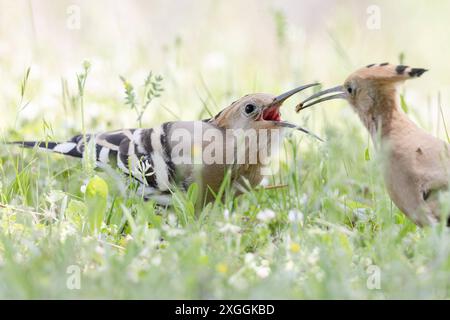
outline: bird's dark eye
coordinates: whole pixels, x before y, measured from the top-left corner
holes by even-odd
[[[255,105],[251,104],[247,104],[245,107],[245,112],[246,114],[250,114],[254,112],[257,108]]]
[[[347,90],[349,94],[352,94],[353,90],[352,87],[349,86],[348,88],[347,86]]]

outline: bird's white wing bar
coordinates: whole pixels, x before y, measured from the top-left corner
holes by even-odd
[[[153,147],[153,151],[151,155],[153,162],[156,178],[158,189],[162,191],[165,191],[169,189],[169,176],[168,167],[166,162],[164,158],[163,149],[161,142],[161,135],[166,133],[163,133],[162,127],[156,127],[153,131],[151,138],[151,143]]]
[[[99,161],[106,164],[109,162],[109,157],[110,149],[106,147],[101,147],[101,149],[99,153],[98,161]]]
[[[57,144],[52,150],[52,151],[65,154],[68,153],[75,148],[77,144],[73,142],[67,142],[65,143]]]

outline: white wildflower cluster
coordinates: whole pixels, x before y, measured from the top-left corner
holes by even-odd
[[[328,233],[327,231],[317,226],[312,226],[314,227],[308,228],[307,233],[308,235],[313,236],[320,235],[324,235]]]
[[[269,209],[265,209],[261,211],[256,215],[257,219],[261,221],[262,222],[267,223],[274,219],[276,217],[276,213],[273,211]]]
[[[143,248],[139,253],[130,263],[127,268],[127,276],[134,282],[138,282],[142,274],[144,274],[149,270],[152,265],[156,267],[160,265],[162,260],[161,253],[159,250],[156,250],[157,246],[160,242],[160,233],[156,230],[152,229],[148,229],[143,236],[145,242],[145,246]],[[172,218],[172,223],[174,223],[174,218]]]
[[[308,199],[308,197],[306,193],[303,193],[300,198],[300,203],[303,207],[306,206]]]
[[[172,214],[169,214],[167,219],[167,223],[162,226],[162,230],[164,230],[169,237],[176,237],[185,233],[185,230],[178,225],[177,216],[176,218],[175,214],[171,213]]]
[[[246,267],[254,271],[256,275],[260,278],[267,278],[270,274],[271,270],[269,266],[269,261],[265,259],[256,257],[255,255],[251,253],[247,253],[244,260],[245,262]]]
[[[304,260],[307,264],[303,266],[305,273],[316,278],[318,281],[322,281],[324,279],[325,275],[324,271],[322,269],[318,264],[318,263],[320,259],[320,250],[318,247],[314,247],[312,251],[308,252],[303,253],[305,254],[300,254],[300,259]]]
[[[267,278],[271,274],[271,269],[269,265],[269,261],[252,253],[247,253],[244,258],[244,262],[243,266],[228,279],[228,283],[236,289],[243,290],[247,288],[249,284],[248,283],[249,275],[256,275],[258,278],[263,279]]]
[[[288,220],[292,223],[296,223],[302,225],[303,225],[304,216],[302,212],[295,209],[293,209],[288,212]]]
[[[368,208],[356,208],[353,212],[354,214],[360,222],[361,221],[366,222],[370,220],[371,216],[371,210]]]
[[[76,227],[71,223],[65,220],[63,221],[61,221],[59,225],[60,226],[59,233],[59,237],[61,242],[63,242],[70,236],[76,235],[78,231]]]
[[[241,229],[240,227],[232,223],[233,218],[234,220],[235,215],[231,214],[230,213],[228,209],[225,209],[223,215],[224,213],[224,222],[217,222],[217,224],[219,232],[226,234],[236,234],[240,233]]]
[[[316,265],[319,260],[320,256],[320,249],[317,247],[316,246],[308,256],[307,258],[307,262],[311,265]]]
[[[230,277],[228,281],[229,284],[233,287],[238,290],[245,290],[248,286],[248,282],[246,279],[246,278],[243,273],[244,269],[243,268],[241,269]]]
[[[151,164],[148,159],[144,159],[146,160],[137,161],[135,167],[134,165],[131,171],[133,176],[141,177],[144,184],[144,186],[148,186],[147,180],[147,176],[148,177],[155,174],[154,168]]]
[[[145,247],[130,263],[127,268],[127,277],[133,282],[137,283],[140,279],[140,275],[145,272],[148,271],[150,265],[149,262],[149,250]]]
[[[227,222],[227,223],[224,224],[218,223],[219,228],[219,232],[224,233],[238,234],[241,230],[241,228],[240,227],[233,224]]]
[[[66,207],[67,200],[67,196],[63,191],[59,190],[51,190],[45,197],[46,200],[49,204],[49,209],[44,211],[45,216],[50,219],[56,219],[57,210],[58,208],[57,203],[61,201],[63,202],[62,206]]]
[[[287,253],[286,257],[286,261],[284,265],[284,270],[290,273],[294,276],[297,281],[302,282],[309,277],[315,277],[318,281],[322,281],[326,275],[319,265],[320,257],[320,248],[315,246],[312,250],[304,249],[302,248],[299,243],[291,240],[290,236],[287,236],[285,244]]]
[[[48,188],[50,190],[56,189],[56,179],[55,179],[51,177],[46,177],[45,180],[44,184],[46,188]]]

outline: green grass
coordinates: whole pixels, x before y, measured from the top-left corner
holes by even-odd
[[[107,191],[105,206],[92,208],[87,197],[79,190],[86,182],[87,175],[79,161],[12,147],[1,149],[0,266],[0,298],[255,298],[449,298],[450,285],[447,277],[450,271],[449,232],[442,226],[419,229],[391,204],[380,177],[377,156],[368,161],[363,158],[366,142],[360,126],[348,126],[345,136],[331,126],[327,130],[327,142],[322,144],[314,142],[295,134],[287,138],[284,149],[286,156],[273,182],[289,184],[287,188],[271,190],[256,189],[240,197],[225,195],[225,199],[209,205],[196,215],[193,206],[194,196],[177,194],[174,208],[163,209],[141,199],[131,191],[121,192],[122,179],[100,172],[95,173],[108,184],[93,189],[101,199]],[[106,222],[98,232],[92,232],[84,227],[91,215],[99,213]],[[69,290],[67,283],[71,279],[73,264],[81,269],[80,289]],[[380,288],[375,289],[366,283],[374,270],[379,270]],[[275,216],[260,213],[264,210],[272,210]]]

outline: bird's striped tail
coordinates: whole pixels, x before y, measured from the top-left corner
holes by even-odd
[[[82,135],[78,135],[74,137],[69,141],[65,142],[41,141],[20,141],[8,142],[8,144],[12,144],[21,146],[27,148],[37,148],[48,151],[62,154],[79,158],[83,157],[84,144],[82,142]]]

